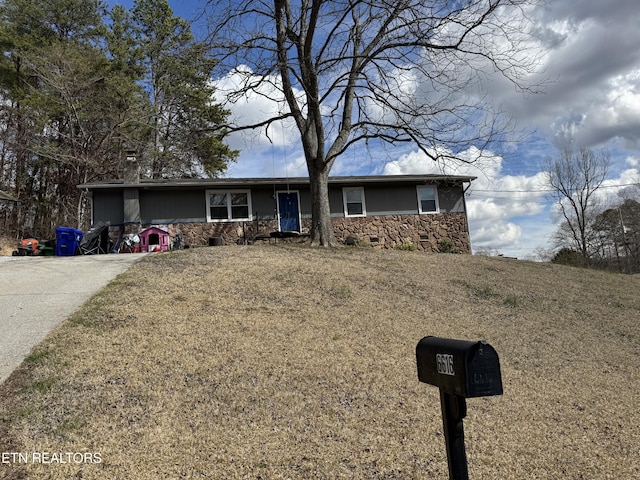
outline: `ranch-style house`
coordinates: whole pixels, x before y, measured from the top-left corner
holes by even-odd
[[[187,244],[194,245],[246,243],[280,237],[308,236],[311,220],[310,184],[308,178],[240,178],[141,180],[135,175],[125,175],[125,179],[83,184],[77,187],[92,193],[92,223],[102,222],[130,234],[151,226],[163,227],[172,236],[179,233]],[[380,176],[336,176],[329,179],[330,210],[337,240],[349,243],[354,241],[380,248],[408,247],[426,251],[439,251],[444,244],[451,250],[463,253],[471,253],[465,198],[466,187],[477,177],[442,175],[384,175]]]

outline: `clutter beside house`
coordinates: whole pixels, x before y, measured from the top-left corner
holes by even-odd
[[[53,256],[55,253],[56,240],[43,240],[41,241],[35,238],[26,237],[18,242],[16,250],[12,252],[12,256]]]
[[[90,227],[86,232],[70,227],[61,226],[56,228],[56,238],[52,240],[40,240],[31,237],[27,237],[19,241],[16,250],[12,251],[12,256],[60,256],[65,257],[79,255],[87,255],[117,253],[164,252],[171,250],[188,248],[179,232],[172,237],[166,228],[151,226],[142,230],[138,233],[125,233],[120,229],[116,231],[110,230],[109,225],[103,222],[98,222]]]
[[[39,247],[39,241],[34,238],[25,238],[20,241],[17,246],[17,250],[13,251],[12,254],[14,256],[31,256],[40,254]]]
[[[104,222],[99,222],[91,227],[82,237],[78,245],[79,253],[83,255],[100,254],[104,254],[109,253],[110,238],[109,237],[108,227]]]
[[[79,251],[79,245],[83,236],[83,231],[69,227],[56,227],[56,239],[55,256],[75,256]]]
[[[137,234],[131,233],[132,234],[121,235],[120,238],[116,241],[116,245],[114,249],[114,253],[140,253],[140,238]]]

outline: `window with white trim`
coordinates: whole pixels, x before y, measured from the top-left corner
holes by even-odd
[[[420,214],[429,213],[438,213],[439,209],[438,201],[437,188],[434,186],[417,186],[418,205]]]
[[[250,190],[209,190],[206,192],[207,214],[207,221],[212,222],[239,221],[244,221],[251,220],[251,203]]]
[[[366,216],[366,209],[364,191],[364,187],[350,187],[346,188],[343,188],[343,193],[344,211],[345,217],[353,217]]]

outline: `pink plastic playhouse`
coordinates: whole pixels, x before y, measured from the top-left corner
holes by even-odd
[[[150,227],[139,233],[141,249],[142,252],[146,252],[169,251],[169,236],[168,232],[156,227]]]

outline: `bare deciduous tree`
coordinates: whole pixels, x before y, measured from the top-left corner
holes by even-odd
[[[327,180],[336,159],[356,143],[382,142],[396,145],[411,142],[434,160],[456,159],[461,151],[473,150],[480,157],[486,148],[502,140],[512,124],[486,102],[487,80],[495,74],[517,89],[532,91],[523,81],[536,65],[535,52],[526,50],[531,46],[525,11],[528,0],[466,0],[462,2],[411,0],[281,0],[209,1],[206,12],[211,31],[210,39],[222,67],[243,79],[227,95],[231,102],[251,93],[261,95],[284,106],[279,112],[259,121],[228,126],[231,131],[268,128],[277,122],[292,118],[299,132],[310,179],[312,198],[312,243],[326,246],[335,243],[330,217]]]
[[[547,158],[545,168],[547,175],[547,181],[552,191],[552,196],[558,205],[562,216],[563,222],[556,235],[561,242],[576,249],[587,262],[591,255],[592,231],[591,226],[600,212],[600,208],[597,201],[596,192],[601,186],[607,175],[610,163],[610,156],[606,151],[596,152],[588,148],[583,148],[576,152],[566,150],[560,153],[555,159]]]

